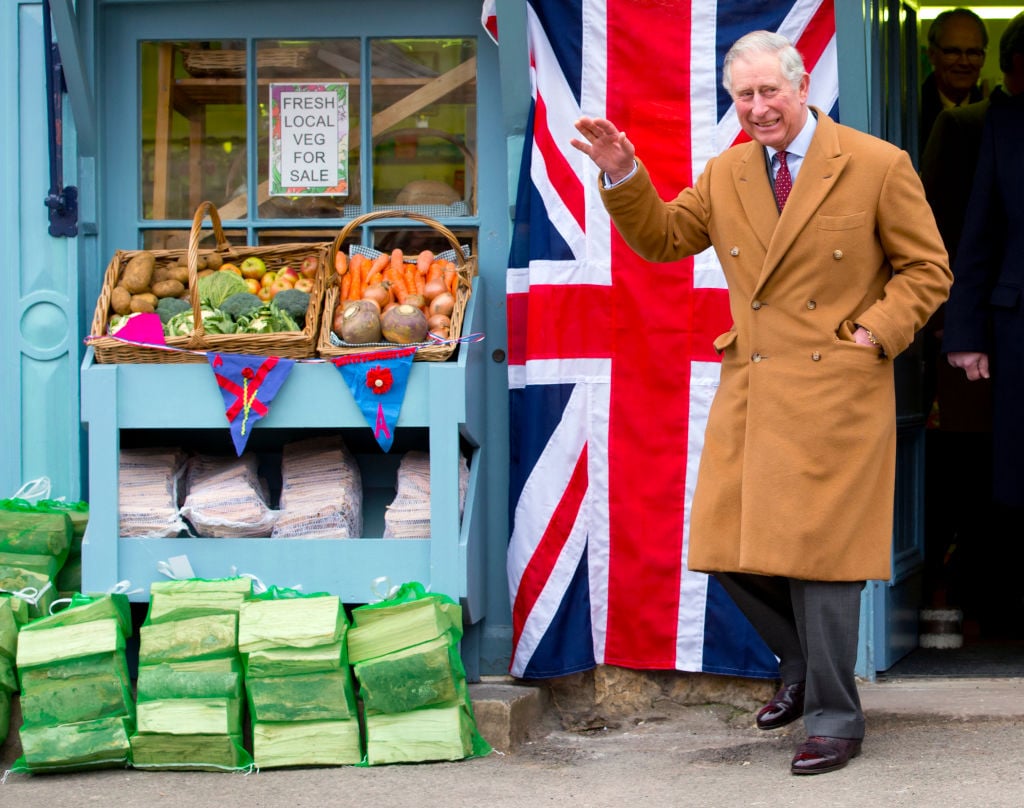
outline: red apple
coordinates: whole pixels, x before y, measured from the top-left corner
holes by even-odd
[[[315,255],[308,255],[303,261],[300,267],[299,273],[302,277],[312,279],[316,277],[320,265],[319,258]]]
[[[236,265],[232,263],[223,263],[218,271],[225,271],[232,272],[236,274],[241,275],[242,273],[241,269]]]
[[[262,287],[266,288],[270,286],[277,278],[277,272],[273,271],[266,271],[263,275],[259,280]]]
[[[279,278],[279,279],[273,282],[268,288],[272,297],[282,290],[293,288],[291,284]]]
[[[314,282],[311,278],[305,277],[301,277],[294,285],[294,289],[308,293],[312,293],[314,286]]]
[[[261,286],[258,292],[255,292],[261,301],[268,302],[272,299],[273,295],[269,286],[265,287]]]
[[[278,279],[286,279],[293,285],[300,277],[297,271],[289,266],[287,266],[278,271]]]
[[[248,291],[253,294],[257,294],[262,287],[258,279],[252,278],[246,278],[245,281]]]

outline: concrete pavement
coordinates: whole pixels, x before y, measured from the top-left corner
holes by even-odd
[[[799,723],[769,733],[756,730],[750,707],[711,701],[684,705],[660,702],[650,709],[605,726],[592,722],[582,730],[564,730],[544,688],[526,687],[500,679],[471,686],[479,728],[498,751],[487,757],[453,763],[263,771],[249,775],[119,770],[43,776],[11,775],[0,789],[0,805],[45,804],[116,804],[121,808],[161,806],[358,806],[402,803],[419,808],[466,806],[583,806],[597,808],[642,805],[656,808],[758,806],[882,806],[1010,808],[1024,805],[1024,679],[914,679],[860,684],[869,728],[862,755],[841,771],[812,777],[792,777],[788,770],[790,757],[804,735]],[[4,769],[12,762],[10,741],[3,751]]]

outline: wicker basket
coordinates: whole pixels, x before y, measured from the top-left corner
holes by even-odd
[[[355,218],[344,227],[334,241],[329,258],[329,266],[334,267],[334,256],[354,230],[366,222],[383,218],[406,218],[426,224],[446,238],[453,247],[458,272],[459,282],[448,337],[454,341],[460,337],[466,308],[472,291],[472,279],[476,273],[476,257],[465,257],[457,238],[450,230],[435,220],[412,212],[395,210],[391,211],[378,211]],[[320,335],[317,350],[321,357],[328,358],[368,351],[379,350],[383,347],[401,347],[391,343],[378,343],[357,346],[336,344],[331,340],[334,311],[338,301],[340,291],[337,274],[328,271]],[[414,357],[418,361],[445,361],[454,353],[457,343],[419,345]]]
[[[195,213],[187,249],[149,250],[154,256],[156,267],[175,265],[183,255],[187,258],[189,278],[188,291],[196,326],[191,336],[166,337],[167,346],[198,351],[273,356],[293,359],[314,358],[324,295],[325,279],[334,263],[329,262],[331,242],[283,244],[265,247],[233,247],[225,238],[218,213],[214,205],[208,201],[200,204]],[[203,220],[208,212],[217,244],[215,250],[204,250],[203,255],[217,252],[225,262],[238,263],[250,256],[261,257],[269,270],[277,270],[287,265],[297,267],[309,255],[318,256],[321,269],[315,279],[302,331],[259,334],[206,334],[202,325],[197,269]],[[129,260],[143,251],[126,251],[118,250],[108,266],[94,316],[89,343],[94,349],[97,363],[197,363],[207,361],[205,355],[125,343],[107,335],[112,291],[119,281]]]
[[[198,78],[244,76],[246,69],[246,51],[231,49],[183,49],[184,68],[192,76]],[[310,72],[313,62],[313,55],[311,49],[307,47],[274,48],[260,47],[257,51],[257,68],[273,69],[279,74],[300,75]]]

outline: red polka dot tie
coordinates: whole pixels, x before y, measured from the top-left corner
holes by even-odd
[[[774,190],[778,208],[780,212],[783,208],[787,200],[792,187],[792,177],[787,162],[787,152],[781,151],[776,153],[779,161],[779,167],[776,174]]]

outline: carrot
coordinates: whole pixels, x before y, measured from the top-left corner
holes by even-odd
[[[390,290],[395,300],[399,303],[404,303],[409,291],[407,284],[400,271],[396,270],[393,266],[389,266],[385,271],[384,275],[390,286]]]
[[[354,260],[350,265],[349,276],[351,276],[348,299],[356,300],[362,297],[362,274],[365,260],[356,262]]]
[[[422,250],[417,257],[417,270],[420,275],[426,277],[430,267],[434,260],[434,256],[432,250]]]
[[[454,263],[450,261],[447,262],[444,274],[445,281],[448,288],[452,295],[457,298],[458,282],[458,274]]]
[[[390,259],[388,255],[384,253],[376,257],[371,264],[367,272],[367,275],[371,275],[377,272],[383,273],[389,264]]]
[[[348,269],[348,261],[346,253],[342,250],[336,251],[334,262],[335,272],[340,276],[345,275]]]
[[[411,264],[407,264],[405,268],[404,278],[408,289],[410,293],[418,293],[419,291],[417,281],[419,277],[417,272],[415,266]]]
[[[444,262],[436,260],[430,264],[426,278],[427,282],[443,277],[444,269]]]
[[[339,298],[339,302],[343,302],[347,300],[351,284],[352,277],[351,273],[346,273],[341,279],[341,284]]]

